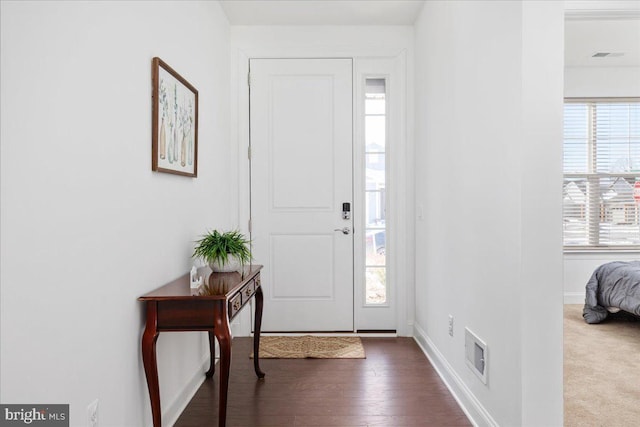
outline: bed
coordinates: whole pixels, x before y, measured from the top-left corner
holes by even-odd
[[[583,316],[586,322],[590,324],[599,323],[606,319],[609,313],[613,313],[622,310],[640,317],[640,261],[621,262],[617,261],[604,264],[596,268],[586,286],[586,295]]]

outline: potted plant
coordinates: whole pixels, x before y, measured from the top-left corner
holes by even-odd
[[[197,245],[194,250],[193,257],[200,257],[207,263],[213,271],[224,272],[237,271],[246,263],[251,260],[251,253],[248,245],[251,242],[245,238],[245,236],[238,231],[219,232],[218,230],[213,230],[202,236],[200,240],[196,241]]]

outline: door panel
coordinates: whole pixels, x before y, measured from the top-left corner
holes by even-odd
[[[271,266],[273,270],[272,299],[277,300],[293,299],[298,300],[330,300],[334,298],[333,279],[333,268],[326,267],[333,267],[334,235],[275,235],[271,234]]]
[[[352,59],[252,59],[250,63],[251,183],[252,248],[255,260],[265,266],[262,276],[265,301],[263,331],[353,331],[353,235],[333,230],[352,229],[351,220],[342,220],[342,202],[352,202]]]

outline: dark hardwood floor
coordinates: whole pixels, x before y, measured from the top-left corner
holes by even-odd
[[[233,353],[229,388],[227,426],[338,426],[342,427],[353,426],[467,426],[471,425],[414,340],[410,338],[362,338],[367,359],[262,359],[260,364],[267,377],[262,381],[256,378],[250,357],[252,338],[234,338],[232,349]],[[218,376],[217,371],[214,377],[205,381],[176,423],[176,427],[217,426]]]

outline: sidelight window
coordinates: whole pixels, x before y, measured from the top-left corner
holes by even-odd
[[[386,304],[388,299],[386,250],[386,187],[387,179],[386,160],[387,124],[386,81],[382,78],[370,78],[365,81],[365,113],[364,117],[365,145],[364,157],[365,161],[365,231],[364,235],[366,251],[365,272],[365,304],[370,305]]]

